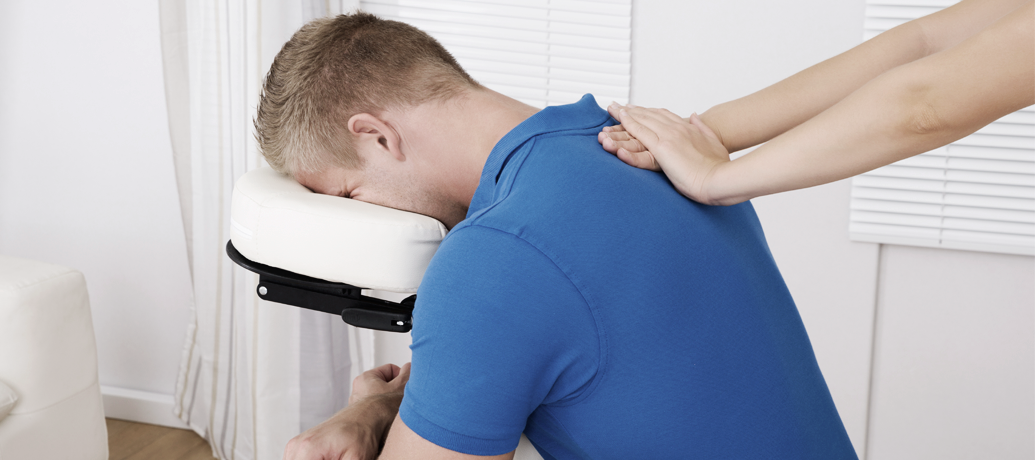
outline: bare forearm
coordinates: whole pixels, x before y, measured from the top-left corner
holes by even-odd
[[[358,403],[354,404],[356,411],[347,415],[355,423],[365,424],[377,438],[379,446],[384,446],[393,422],[397,416],[403,396],[402,392],[396,393],[387,393],[369,396]]]
[[[835,104],[886,70],[921,57],[918,44],[922,41],[918,28],[909,24],[905,24],[832,58],[813,66],[756,93],[713,107],[701,115],[702,121],[713,129],[731,153],[766,141],[802,123]]]
[[[998,20],[1020,5],[1025,0],[967,0],[937,13],[899,26],[839,55],[818,64],[758,92],[714,107],[701,115],[702,120],[715,131],[727,149],[732,152],[765,142],[801,124],[834,105],[884,72],[954,46]]]
[[[881,89],[890,89],[891,83],[876,81],[822,114],[766,143],[754,151],[719,168],[711,181],[711,200],[713,204],[734,204],[760,196],[819,185],[855,175],[938,146],[941,141],[929,136],[926,142],[913,138],[901,128],[908,109],[887,94],[881,94]],[[865,100],[866,95],[881,98]],[[882,114],[882,110],[895,115]]]
[[[751,153],[722,167],[715,174],[712,197],[719,203],[735,203],[758,196],[817,185],[849,177],[946,144],[963,137],[1004,115],[1035,102],[1035,42],[1031,20],[1033,7],[1030,2],[993,27],[950,49],[882,75],[828,110],[769,142]]]
[[[371,459],[376,457],[386,439],[402,399],[402,392],[373,395],[354,402],[327,420],[290,440],[285,450],[284,460],[307,460],[317,458],[358,458]]]

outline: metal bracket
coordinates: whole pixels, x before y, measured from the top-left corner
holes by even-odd
[[[332,282],[299,274],[252,261],[240,254],[229,240],[225,249],[230,259],[242,267],[258,274],[260,278],[256,289],[260,299],[338,315],[347,323],[357,327],[396,332],[409,332],[412,327],[412,311],[416,298],[415,294],[398,303],[392,302],[361,295],[362,288],[343,283]]]

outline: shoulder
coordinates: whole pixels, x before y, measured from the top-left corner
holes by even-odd
[[[552,291],[574,289],[564,272],[553,259],[534,244],[519,235],[519,230],[505,228],[497,218],[487,216],[476,223],[465,222],[453,229],[444,240],[433,258],[422,282],[418,298],[436,299],[447,292],[452,296],[461,289],[463,297],[495,296],[501,291],[526,289],[532,286]]]
[[[455,228],[435,256],[421,284],[413,314],[412,346],[412,373],[400,411],[401,417],[420,437],[453,450],[474,446],[483,456],[513,450],[531,412],[541,405],[576,400],[585,393],[599,370],[600,349],[596,322],[583,296],[560,269],[532,245],[512,233],[486,227],[469,225]]]

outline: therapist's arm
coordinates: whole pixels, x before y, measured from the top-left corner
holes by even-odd
[[[652,109],[626,108],[619,115],[622,125],[645,145],[656,162],[683,194],[706,204],[735,204],[758,196],[817,185],[846,178],[949,143],[970,134],[1005,114],[1035,103],[1035,10],[1030,0],[983,31],[946,50],[884,73],[825,111],[731,163],[721,142],[701,127],[712,125],[705,123],[676,123],[673,114]]]
[[[812,118],[840,101],[879,75],[891,69],[953,47],[991,25],[1023,4],[1027,0],[965,0],[957,4],[930,15],[903,24],[877,36],[841,54],[809,68],[751,95],[716,106],[700,115],[701,120],[714,131],[730,153],[765,142]]]
[[[714,107],[700,115],[701,120],[712,129],[728,151],[733,152],[765,142],[795,127],[834,105],[882,73],[899,66],[945,50],[980,32],[1029,0],[964,0],[958,4],[893,28],[839,55],[815,65],[758,92]],[[606,134],[601,135],[601,142],[608,151],[615,153],[620,147],[635,153],[643,149],[641,144],[626,135],[622,126],[604,128],[606,132],[616,131],[608,140]]]

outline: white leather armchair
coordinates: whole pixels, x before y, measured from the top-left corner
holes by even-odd
[[[80,272],[64,267],[0,255],[0,380],[13,390],[18,399],[8,416],[0,420],[0,460],[51,459],[103,460],[108,458],[107,434],[98,379],[96,346],[85,279]]]

